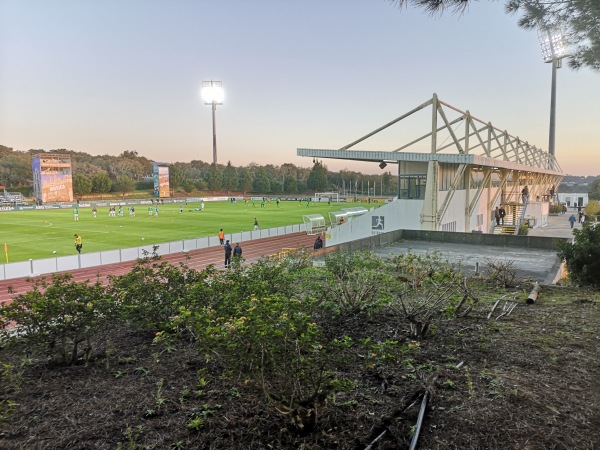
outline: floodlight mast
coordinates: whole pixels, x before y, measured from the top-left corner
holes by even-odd
[[[557,69],[561,67],[561,59],[567,56],[566,49],[561,31],[557,29],[553,29],[541,26],[538,30],[538,36],[544,61],[548,63],[552,63],[551,105],[550,110],[549,144],[548,151],[550,155],[555,156],[555,133],[556,111],[556,83]]]
[[[216,123],[215,119],[216,109],[216,105],[223,105],[224,94],[221,81],[215,81],[212,80],[208,81],[203,81],[202,86],[201,95],[205,105],[212,105],[212,117],[213,139],[213,164],[217,165],[217,152],[216,129]]]

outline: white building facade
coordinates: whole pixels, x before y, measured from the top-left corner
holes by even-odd
[[[395,200],[339,226],[327,230],[327,246],[399,229],[494,233],[499,231],[494,218],[495,208],[502,205],[506,211],[504,231],[514,234],[522,223],[527,222],[529,226],[545,226],[549,210],[550,192],[553,186],[558,186],[564,175],[553,156],[480,120],[441,101],[434,95],[432,99],[362,138],[338,150],[310,149],[297,149],[298,155],[321,159],[343,159],[378,163],[381,169],[392,163],[398,166],[398,193]],[[357,144],[427,108],[431,110],[427,133],[391,151],[350,150]]]

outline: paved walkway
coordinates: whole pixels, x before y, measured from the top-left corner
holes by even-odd
[[[313,248],[315,237],[304,233],[295,233],[286,235],[241,242],[244,259],[249,262],[257,261],[260,257],[276,254],[286,248]],[[218,267],[223,267],[224,261],[224,247],[218,246],[205,249],[192,251],[186,254],[182,253],[163,255],[160,260],[176,264],[183,263],[192,269],[201,270],[212,264]],[[109,275],[121,275],[129,272],[136,263],[132,261],[70,271],[75,281],[80,282],[88,280],[93,283],[98,279],[103,282],[107,281]],[[0,281],[0,304],[11,299],[16,295],[29,291],[31,284],[26,277]],[[51,275],[43,275],[49,279]]]
[[[528,235],[534,236],[568,238],[573,238],[573,235],[569,220],[568,220],[571,215],[569,212],[561,215],[552,215],[548,217],[548,223],[546,227],[541,227],[530,229]],[[576,222],[574,228],[582,229],[582,224]],[[575,214],[576,218],[577,214]]]

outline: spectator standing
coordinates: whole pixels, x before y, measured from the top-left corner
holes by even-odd
[[[529,193],[528,186],[525,186],[522,191],[522,201],[524,204],[527,203],[529,195]]]
[[[497,227],[499,224],[500,226],[500,218],[499,207],[496,207],[494,213],[494,215]]]
[[[506,214],[506,212],[503,206],[504,205],[500,205],[499,209],[499,213],[501,224],[504,225],[504,218]]]
[[[224,264],[225,268],[229,268],[230,266],[231,261],[232,249],[231,245],[229,244],[229,240],[227,240],[224,247],[225,253],[225,260]]]
[[[570,227],[572,228],[574,227],[574,223],[578,220],[576,219],[574,214],[573,214],[569,217]]]
[[[236,243],[235,247],[233,250],[233,254],[234,258],[239,260],[241,257],[243,252],[241,247],[239,243]]]

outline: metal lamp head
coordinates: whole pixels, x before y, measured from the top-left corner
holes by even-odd
[[[202,83],[201,96],[205,104],[213,104],[222,105],[224,98],[224,93],[221,81],[214,81],[203,81]]]
[[[567,54],[567,49],[562,32],[558,29],[544,28],[538,28],[538,37],[542,53],[542,56],[545,62],[550,62],[564,58]]]

